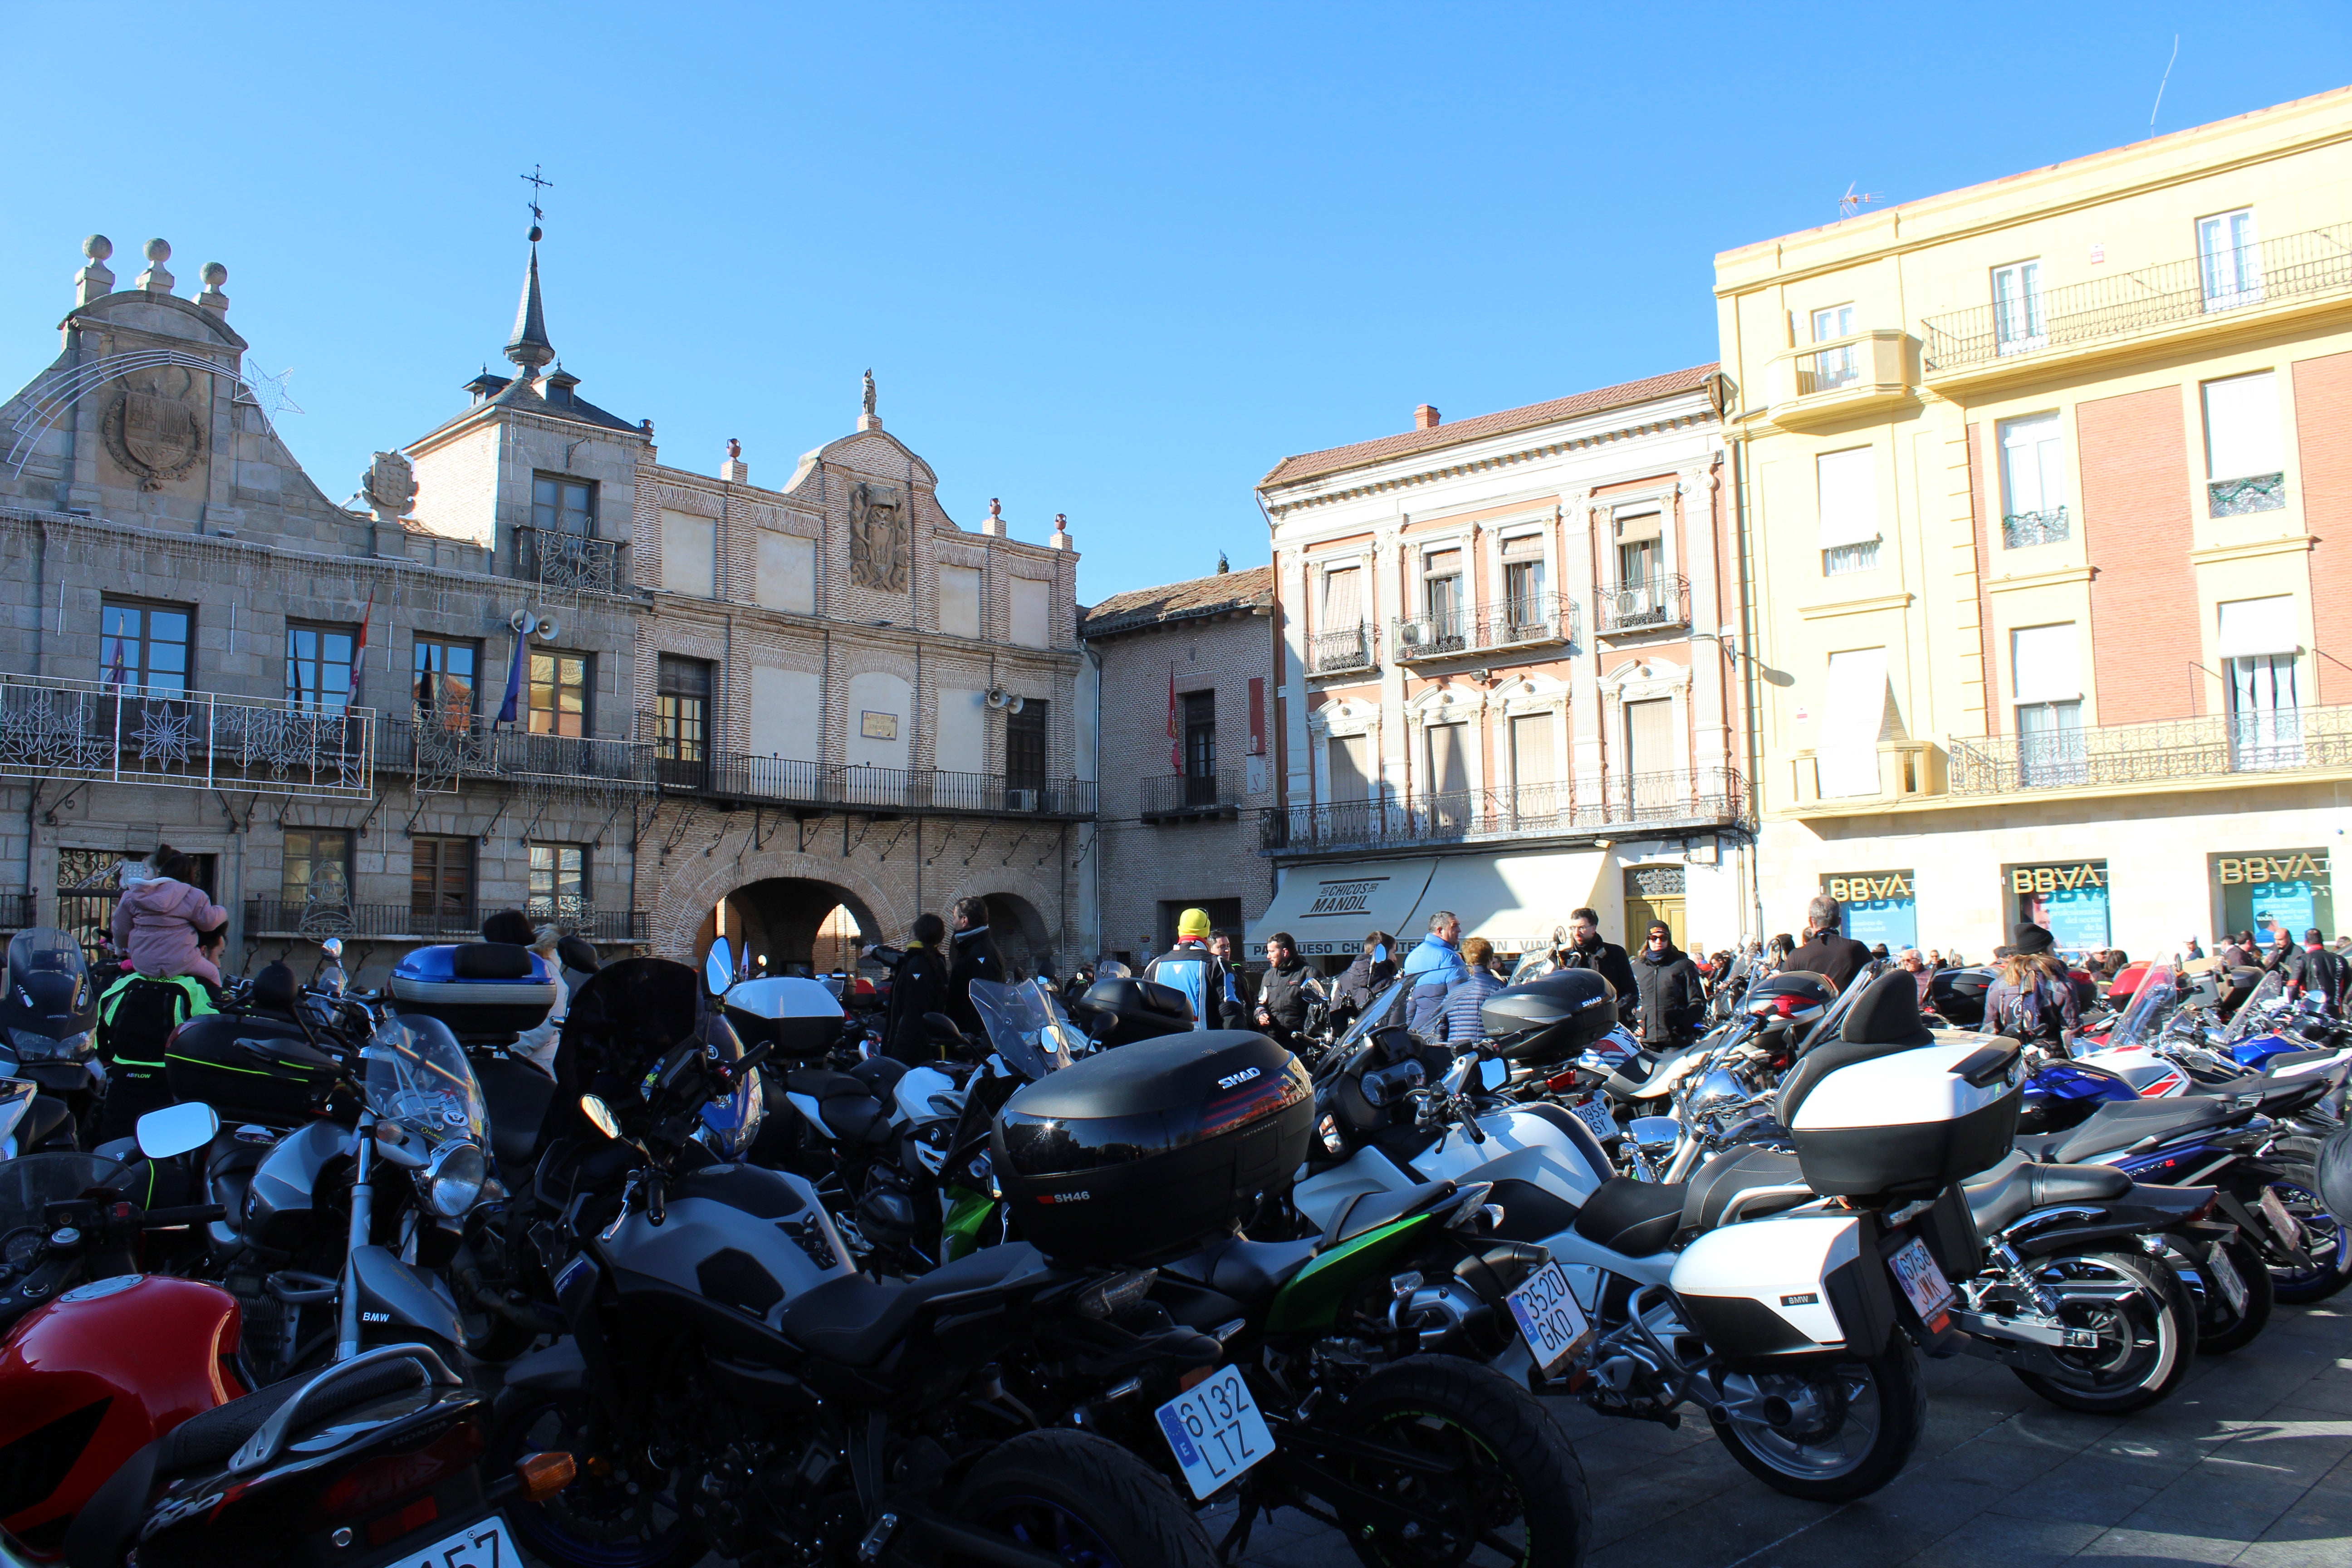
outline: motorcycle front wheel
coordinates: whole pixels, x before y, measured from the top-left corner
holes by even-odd
[[[1422,1462],[1410,1468],[1360,1458],[1345,1462],[1350,1483],[1418,1517],[1417,1535],[1375,1524],[1343,1499],[1329,1500],[1354,1552],[1367,1568],[1573,1568],[1583,1560],[1591,1535],[1590,1506],[1581,1466],[1565,1433],[1528,1390],[1492,1367],[1453,1356],[1416,1355],[1373,1370],[1349,1398],[1344,1415],[1350,1435],[1404,1451]]]
[[[1924,1426],[1927,1397],[1915,1350],[1907,1340],[1901,1340],[1880,1356],[1818,1363],[1784,1373],[1724,1373],[1717,1384],[1726,1403],[1710,1413],[1717,1436],[1746,1469],[1780,1492],[1809,1500],[1843,1502],[1874,1493],[1893,1479],[1909,1460]]]
[[[488,1469],[501,1473],[528,1454],[551,1451],[571,1451],[579,1464],[573,1483],[542,1502],[512,1504],[507,1512],[531,1553],[555,1568],[688,1568],[707,1554],[677,1505],[668,1475],[647,1471],[643,1450],[599,1440],[590,1423],[586,1394],[578,1392],[554,1394],[511,1388],[502,1391],[494,1407]]]
[[[2352,1219],[2332,1214],[2320,1195],[2317,1164],[2324,1141],[2305,1137],[2281,1138],[2272,1152],[2284,1176],[2269,1188],[2302,1229],[2302,1249],[2315,1263],[2310,1269],[2284,1266],[2271,1269],[2276,1300],[2292,1304],[2309,1304],[2330,1298],[2352,1282]]]
[[[967,1476],[953,1510],[955,1519],[1011,1537],[1024,1546],[1084,1568],[1215,1568],[1217,1556],[1199,1519],[1165,1480],[1140,1458],[1099,1436],[1064,1429],[1026,1432],[993,1448]],[[968,1560],[950,1547],[941,1556],[951,1566]]]
[[[2116,1253],[2084,1253],[2034,1260],[2031,1265],[2038,1281],[2059,1295],[2058,1319],[2066,1328],[2089,1330],[2098,1337],[2096,1346],[2051,1352],[2064,1372],[2051,1375],[2012,1368],[2019,1379],[2043,1399],[2067,1409],[2116,1415],[2152,1405],[2169,1396],[2189,1373],[2198,1337],[2198,1311],[2191,1292],[2171,1268],[2151,1258]],[[2098,1288],[2070,1297],[2067,1287],[2079,1284]]]

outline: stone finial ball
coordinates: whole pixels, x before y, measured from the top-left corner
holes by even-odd
[[[224,264],[215,261],[205,264],[201,270],[202,280],[209,287],[216,288],[226,281],[228,272]]]
[[[150,261],[160,263],[167,261],[172,254],[172,247],[168,242],[161,238],[152,238],[144,245],[144,254]]]
[[[104,236],[93,234],[85,240],[81,249],[86,257],[94,261],[102,262],[110,257],[113,248],[110,239]]]

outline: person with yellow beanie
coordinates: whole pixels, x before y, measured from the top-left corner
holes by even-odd
[[[1205,910],[1195,907],[1182,910],[1177,923],[1177,942],[1170,952],[1154,958],[1146,967],[1143,978],[1180,990],[1191,1003],[1196,1030],[1238,1026],[1227,1015],[1234,1006],[1225,965],[1208,948],[1213,925]]]

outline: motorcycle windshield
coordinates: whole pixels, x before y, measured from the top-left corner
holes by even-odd
[[[1335,1058],[1346,1048],[1369,1037],[1377,1029],[1404,1024],[1405,1005],[1410,987],[1405,980],[1399,978],[1378,994],[1337,1042],[1332,1053]]]
[[[726,1161],[744,1158],[757,1140],[764,1115],[764,1091],[760,1069],[756,1067],[738,1076],[733,1092],[715,1098],[701,1108],[700,1117],[706,1130],[706,1143]],[[721,1060],[732,1066],[745,1054],[740,1038],[724,1018],[713,1016],[705,1024],[705,1041]]]
[[[81,946],[66,931],[53,928],[33,928],[19,932],[8,942],[7,976],[13,1024],[40,1027],[54,1024],[63,1026],[94,1009],[96,1001],[87,963]],[[86,1029],[90,1025],[76,1021],[68,1026]]]
[[[2284,976],[2281,971],[2269,972],[2239,1007],[2222,1041],[2224,1049],[2268,1026],[2270,1012],[2284,994]]]
[[[2162,1024],[2174,1009],[2179,993],[2174,969],[2168,964],[2151,965],[2133,994],[2130,1005],[2106,1041],[2106,1048],[2111,1050],[2148,1047],[2154,1044]]]
[[[0,1162],[0,1247],[11,1249],[16,1232],[40,1227],[45,1205],[76,1199],[90,1189],[113,1186],[123,1167],[117,1162],[85,1153],[44,1152]]]
[[[1040,981],[1033,980],[1015,984],[973,981],[970,992],[971,1004],[981,1018],[991,1045],[1007,1067],[1034,1082],[1071,1063],[1074,1046],[1081,1041],[1064,1016],[1052,991]]]
[[[1809,1032],[1799,1047],[1799,1054],[1836,1037],[1845,1014],[1877,978],[1893,966],[1891,959],[1872,959],[1860,969]]]
[[[427,1016],[391,1016],[373,1035],[363,1050],[362,1092],[369,1109],[380,1119],[397,1121],[436,1142],[461,1137],[484,1142],[488,1111],[479,1084],[464,1052],[446,1025]]]

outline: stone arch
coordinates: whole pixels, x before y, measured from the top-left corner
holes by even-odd
[[[1013,892],[989,892],[982,894],[989,905],[991,930],[1010,973],[1028,979],[1046,971],[1059,972],[1055,962],[1055,940],[1053,931],[1029,899]]]
[[[740,953],[767,958],[769,972],[781,973],[811,963],[818,929],[835,908],[847,907],[867,942],[881,940],[882,922],[872,907],[853,890],[835,882],[803,877],[763,878],[731,889],[723,896],[729,913],[729,932]],[[717,936],[717,899],[698,925],[692,947],[692,961],[698,964]],[[831,954],[819,968],[830,968]]]
[[[879,941],[896,941],[914,913],[866,875],[855,860],[806,855],[785,849],[727,858],[689,857],[701,864],[681,868],[674,866],[656,904],[652,947],[656,955],[698,963],[715,931],[714,907],[719,900],[768,882],[805,884],[808,898],[818,896],[815,889],[831,889],[835,900],[808,916],[807,935],[813,941],[816,926],[835,904],[847,904],[865,931]],[[792,890],[776,889],[764,907],[774,912],[782,907],[772,899]],[[781,913],[770,914],[781,929],[798,929]]]

